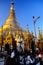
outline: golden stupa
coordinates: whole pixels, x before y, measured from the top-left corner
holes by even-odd
[[[42,32],[38,26],[38,37],[36,41],[38,49],[39,48],[42,52],[43,48],[43,37]]]
[[[14,32],[18,31],[22,31],[22,29],[19,24],[16,18],[15,14],[14,5],[14,1],[12,0],[11,6],[10,9],[10,13],[7,20],[6,21],[4,27],[3,25],[3,30],[10,30],[13,32],[14,30]],[[7,32],[8,32],[9,31],[7,31]]]
[[[31,38],[35,37],[28,31],[28,24],[27,26],[27,30],[23,30],[20,25],[16,18],[15,14],[14,5],[14,0],[12,0],[11,6],[10,9],[10,13],[5,23],[2,27],[1,29],[0,27],[0,44],[1,46],[3,42],[4,46],[6,43],[12,44],[12,40],[16,40],[17,41],[20,35],[20,38],[23,38],[24,42],[26,46],[26,48],[30,45],[31,41],[30,43],[31,39]]]
[[[19,34],[22,30],[23,32],[23,30],[20,25],[16,18],[15,14],[14,5],[14,0],[12,0],[11,6],[10,9],[10,13],[5,23],[2,27],[1,29],[0,27],[0,44],[2,40],[1,41],[2,37],[1,39],[2,35],[5,43],[5,39],[10,36],[11,36],[11,33],[14,37],[15,34],[16,36],[17,30]],[[8,35],[9,33],[10,31],[10,35]]]
[[[16,18],[15,14],[14,5],[14,0],[12,0],[11,6],[10,9],[10,13],[6,21],[5,20],[5,24],[0,28],[0,46],[7,44],[7,43],[10,44],[14,43],[15,39],[18,44],[18,40],[20,43],[20,37],[22,39],[23,37],[24,46],[25,44],[25,48],[27,51],[30,47],[31,50],[31,46],[32,40],[35,41],[36,41],[37,45],[37,46],[41,51],[43,48],[43,36],[39,28],[38,29],[38,36],[37,40],[34,40],[35,37],[32,32],[31,34],[28,29],[28,23],[26,26],[26,30],[23,30]]]

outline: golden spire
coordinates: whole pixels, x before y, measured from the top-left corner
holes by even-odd
[[[29,27],[28,23],[26,26],[26,31],[28,35],[29,33],[28,25]]]
[[[26,39],[28,39],[29,32],[28,27],[28,23],[26,26],[25,38]]]
[[[19,24],[19,23],[16,18],[15,13],[14,4],[14,0],[12,0],[10,10],[10,14],[7,19],[4,26],[3,27],[4,30],[8,29],[9,30],[10,29],[9,26],[12,25],[11,30],[14,31],[18,31],[16,30],[21,31],[22,29]],[[15,32],[15,34],[16,34],[16,33]]]
[[[40,28],[38,26],[38,39],[41,40],[42,38],[42,34]]]
[[[12,0],[10,10],[10,17],[14,17],[15,19],[15,15],[14,6],[14,0]]]
[[[10,10],[10,14],[7,20],[6,19],[6,24],[7,26],[11,24],[14,24],[15,19],[16,19],[15,15],[14,4],[14,0],[12,0]],[[12,21],[14,22],[11,22]]]

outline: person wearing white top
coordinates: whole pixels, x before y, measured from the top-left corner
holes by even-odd
[[[39,62],[35,65],[40,65],[40,62]]]
[[[11,58],[14,58],[15,55],[14,50],[11,54]]]
[[[22,55],[19,56],[19,61],[20,65],[24,65],[24,59]]]
[[[28,56],[25,58],[26,64],[26,65],[30,65],[30,56]]]

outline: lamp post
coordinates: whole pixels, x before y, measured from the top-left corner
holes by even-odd
[[[41,17],[39,15],[35,20],[35,17],[33,15],[34,23],[33,21],[34,25],[34,30],[35,36],[36,38],[36,24],[37,20]]]

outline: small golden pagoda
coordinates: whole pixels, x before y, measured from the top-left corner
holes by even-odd
[[[37,46],[42,52],[43,48],[43,37],[42,32],[38,26],[38,35],[37,42]]]
[[[38,26],[38,40],[42,40],[42,32]]]
[[[29,50],[30,47],[31,49],[31,44],[32,40],[34,37],[34,35],[33,34],[29,32],[28,27],[28,23],[26,26],[26,30],[24,36],[24,40],[25,44],[24,42],[25,46],[25,49],[28,50]]]

